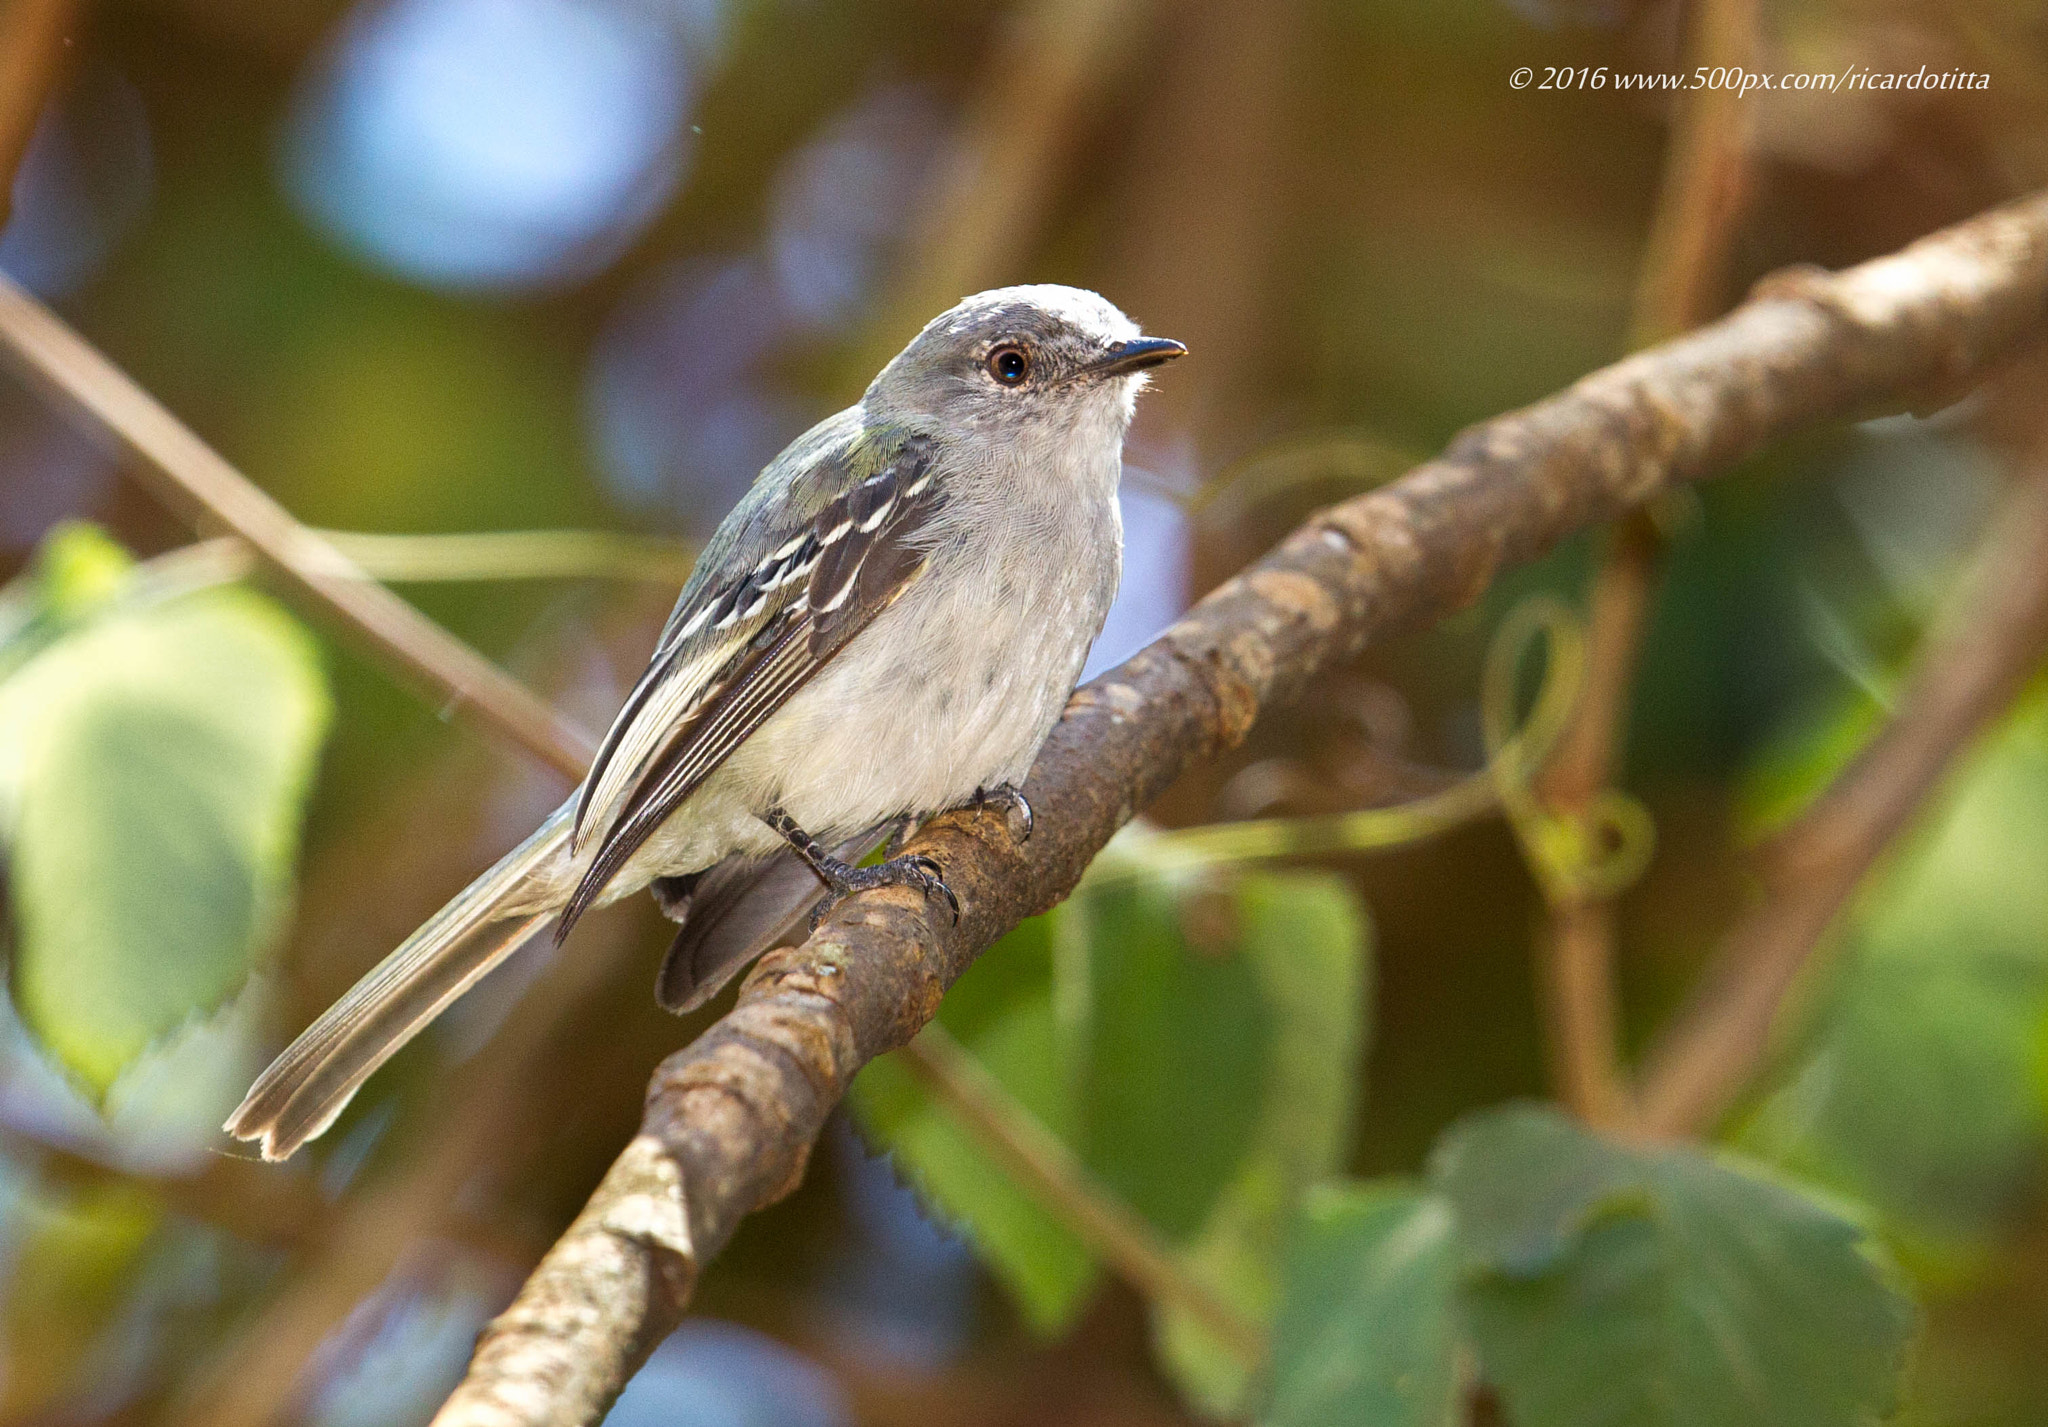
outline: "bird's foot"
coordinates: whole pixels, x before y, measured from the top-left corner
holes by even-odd
[[[1013,838],[1020,844],[1029,841],[1035,828],[1035,813],[1029,801],[1016,785],[1006,782],[990,788],[977,789],[966,806],[976,811],[998,807],[1003,812],[1007,826]]]
[[[813,931],[842,899],[859,892],[886,886],[907,886],[919,889],[928,897],[936,895],[944,899],[956,924],[960,914],[960,902],[943,879],[943,870],[933,858],[920,855],[891,857],[875,866],[857,867],[835,858],[778,807],[764,816],[763,821],[780,834],[814,874],[829,888],[829,894],[814,907],[809,925]]]
[[[831,861],[811,867],[831,890],[812,910],[810,926],[813,931],[843,899],[856,893],[886,886],[915,887],[928,897],[937,896],[945,902],[956,924],[960,915],[960,902],[943,879],[943,870],[934,859],[921,855],[895,857],[871,866],[858,867]]]

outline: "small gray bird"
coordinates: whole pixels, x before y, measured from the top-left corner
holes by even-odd
[[[1186,352],[1179,342],[1149,337],[1096,293],[1048,284],[985,291],[936,318],[877,376],[859,404],[818,424],[774,459],[712,537],[575,797],[403,943],[300,1036],[256,1081],[225,1127],[276,1160],[325,1131],[367,1077],[457,997],[551,921],[558,943],[585,910],[649,887],[681,929],[659,975],[658,998],[678,1012],[701,1004],[754,956],[791,932],[824,885],[811,925],[842,896],[879,885],[911,885],[953,904],[936,863],[914,856],[856,865],[891,833],[945,809],[998,797],[1030,820],[1017,790],[1073,687],[1119,584],[1121,447],[1146,370]]]

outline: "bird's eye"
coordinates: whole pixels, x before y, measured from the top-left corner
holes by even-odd
[[[988,371],[1002,385],[1013,387],[1021,385],[1029,376],[1031,364],[1029,355],[1023,347],[1013,344],[1005,344],[994,349],[989,355],[986,363]]]

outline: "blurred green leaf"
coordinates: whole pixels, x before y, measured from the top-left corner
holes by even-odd
[[[66,521],[53,528],[38,548],[35,583],[41,604],[61,626],[80,623],[110,604],[128,584],[136,564],[128,552],[96,525],[81,521]]]
[[[1443,1197],[1397,1183],[1328,1186],[1308,1196],[1285,1260],[1285,1289],[1273,1330],[1270,1403],[1263,1419],[1271,1427],[1449,1427],[1459,1406],[1457,1359],[1460,1338],[1455,1297],[1459,1260],[1452,1213]]]
[[[1882,727],[1887,711],[1870,698],[1852,694],[1778,733],[1766,746],[1738,785],[1738,822],[1751,838],[1765,836],[1785,825],[1824,791]]]
[[[1862,1228],[1794,1189],[1689,1147],[1633,1148],[1603,1142],[1550,1108],[1515,1106],[1471,1117],[1448,1132],[1433,1159],[1432,1179],[1454,1207],[1470,1263],[1463,1303],[1486,1378],[1499,1390],[1517,1426],[1707,1427],[1734,1422],[1802,1427],[1865,1424],[1893,1410],[1915,1310],[1891,1284]]]
[[[195,1014],[215,1008],[237,989],[274,932],[287,901],[301,810],[329,713],[325,685],[310,638],[273,603],[246,590],[222,587],[111,615],[58,639],[0,685],[0,797],[10,841],[10,882],[17,932],[11,988],[24,1021],[75,1079],[99,1096],[144,1049]]]
[[[1148,879],[1093,889],[1069,903],[1059,922],[1061,973],[1079,976],[1085,1016],[1071,1072],[1080,1088],[1080,1151],[1100,1180],[1172,1239],[1184,1240],[1199,1227],[1252,1140],[1274,1041],[1274,1017],[1243,942],[1247,907],[1234,894],[1184,890],[1173,882]]]
[[[1187,1260],[1204,1281],[1262,1322],[1273,1312],[1284,1232],[1306,1186],[1335,1172],[1348,1145],[1365,997],[1363,916],[1340,878],[1291,873],[1246,875],[1216,892],[1149,877],[1086,890],[1048,916],[1026,923],[983,957],[946,997],[938,1018],[1021,1107],[1079,1151],[1092,1174],[1157,1226],[1180,1230]],[[902,1068],[885,1057],[857,1077],[851,1101],[863,1124],[934,1206],[960,1225],[1036,1327],[1053,1332],[1070,1322],[1095,1282],[1094,1266],[1082,1243],[1008,1178]],[[1195,1324],[1162,1314],[1161,1351],[1190,1397],[1218,1412],[1243,1402],[1249,1381],[1236,1358]],[[1059,965],[1056,1031],[1054,957]]]
[[[848,1099],[862,1126],[930,1205],[959,1227],[1034,1329],[1051,1335],[1071,1324],[1097,1282],[1097,1267],[1081,1242],[1003,1171],[891,1056],[871,1062],[855,1079]],[[1073,1101],[1055,1055],[1049,918],[1039,917],[1021,925],[980,958],[943,1000],[937,1017],[1020,1105],[1071,1144],[1074,1137]]]
[[[43,539],[31,569],[0,590],[0,680],[4,680],[64,630],[109,606],[132,582],[135,563],[128,553],[96,526],[84,521],[59,522]]]
[[[1217,1061],[1216,1070],[1264,1087],[1254,1111],[1253,1132],[1208,1213],[1181,1255],[1195,1273],[1253,1322],[1270,1322],[1280,1295],[1281,1262],[1289,1229],[1310,1186],[1341,1171],[1349,1152],[1361,1063],[1369,1035],[1371,957],[1369,922],[1347,882],[1328,873],[1247,873],[1236,880],[1227,900],[1237,954],[1255,975],[1254,993],[1271,1024],[1261,1063]],[[1160,1309],[1154,1317],[1162,1362],[1191,1402],[1216,1415],[1242,1415],[1254,1384],[1242,1362],[1200,1324],[1182,1312]],[[1164,1100],[1151,1108],[1162,1119],[1204,1102]]]
[[[61,1198],[33,1193],[15,1202],[9,1227],[14,1237],[0,1328],[5,1358],[0,1361],[0,1421],[34,1421],[72,1387],[121,1302],[161,1224],[162,1212],[144,1191],[130,1183],[113,1182]]]
[[[2048,797],[2048,704],[2036,698],[1976,751],[1912,840],[1866,895],[1848,934],[1849,949],[1815,1020],[1808,1052],[1744,1130],[1744,1144],[1756,1153],[1878,1205],[1924,1253],[1967,1251],[2010,1223],[2029,1201],[2044,1151],[2044,1103],[2035,1080],[2036,1044],[2048,1019]]]

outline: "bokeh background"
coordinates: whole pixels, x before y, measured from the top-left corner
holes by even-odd
[[[452,579],[431,550],[404,593],[593,728],[606,722],[647,652],[689,552],[781,444],[852,397],[922,320],[972,288],[1033,279],[1088,285],[1194,351],[1148,395],[1128,451],[1126,585],[1091,667],[1107,668],[1318,505],[1397,474],[1471,421],[1532,400],[1623,353],[1668,142],[1666,98],[1510,89],[1518,65],[1689,70],[1672,0],[1021,0],[981,7],[922,0],[103,0],[84,6],[15,186],[0,262],[305,522],[330,529],[407,534],[576,528],[632,535],[557,578]],[[647,995],[664,932],[645,905],[593,920],[561,964],[536,955],[495,978],[373,1084],[320,1152],[279,1171],[228,1158],[211,1128],[267,1054],[563,795],[561,781],[439,712],[315,623],[335,711],[307,808],[293,913],[251,991],[145,1058],[98,1113],[14,1020],[0,1047],[0,1422],[198,1423],[251,1383],[271,1420],[368,1427],[424,1422],[472,1343],[632,1130],[649,1068],[690,1034]],[[2048,922],[2030,911],[2048,841],[2048,735],[2037,699],[1978,756],[1924,834],[1970,875],[1918,871],[1911,915],[1857,933],[1807,1020],[1725,1135],[1872,1208],[1926,1310],[1904,1413],[1914,1423],[2047,1421]],[[2007,450],[2048,412],[2024,374],[1940,414],[1884,414],[1785,444],[1664,515],[1672,544],[1635,698],[1625,781],[1656,819],[1657,856],[1623,903],[1620,971],[1630,1047],[1677,1001],[1745,891],[1740,849],[1865,731],[2005,479]],[[795,1196],[749,1222],[612,1420],[621,1426],[1184,1422],[1194,1412],[1152,1353],[1141,1300],[1107,1281],[1056,1334],[1038,1332],[969,1246],[839,1119]],[[1723,304],[1778,265],[1852,263],[2048,181],[2048,12],[2027,0],[1772,0],[1762,8],[1756,70],[1969,68],[1992,76],[1983,92],[1747,96],[1745,200],[1714,289]],[[1488,822],[1404,849],[1317,862],[1350,886],[1373,927],[1355,1122],[1341,1160],[1355,1174],[1411,1172],[1459,1114],[1546,1087],[1532,958],[1543,902],[1504,826]],[[1447,769],[1481,764],[1480,663],[1505,610],[1538,590],[1581,604],[1597,544],[1564,547],[1445,625],[1378,649],[1155,810],[1164,825],[1361,806],[1388,754]],[[89,518],[143,558],[191,539],[111,452],[12,377],[0,382],[0,575],[19,573],[60,520]],[[483,574],[529,576],[516,550]]]

